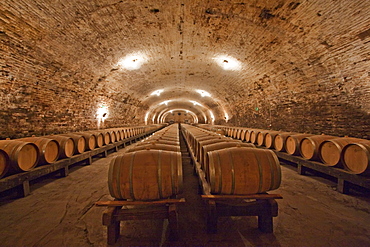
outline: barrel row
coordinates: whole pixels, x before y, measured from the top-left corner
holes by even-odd
[[[171,125],[156,132],[149,137],[135,144],[125,153],[114,158],[111,162],[109,168],[108,181],[108,185],[111,196],[120,200],[124,199],[144,201],[163,199],[171,197],[181,193],[183,186],[182,162],[180,149],[179,136],[179,131],[177,125]]]
[[[332,166],[354,174],[358,174],[370,176],[370,140],[358,138],[346,137],[341,137],[329,135],[317,135],[304,133],[288,132],[238,127],[222,126],[215,126],[211,127],[204,125],[199,127],[213,130],[217,129],[227,136],[243,141],[256,144],[257,146],[269,148],[281,152],[285,152],[291,155],[300,156],[305,159],[319,162],[325,166]]]
[[[281,173],[279,161],[275,153],[270,150],[264,149],[257,149],[253,143],[244,143],[239,140],[234,140],[228,137],[223,136],[210,130],[201,129],[194,126],[182,124],[182,128],[183,134],[194,157],[199,163],[210,186],[212,194],[240,194],[238,195],[260,193],[276,189],[280,186],[281,180]]]
[[[0,178],[1,178],[7,175],[31,170],[40,165],[52,164],[58,160],[68,158],[81,153],[113,143],[151,131],[159,129],[163,127],[163,125],[152,125],[150,126],[127,127],[119,128],[113,128],[101,130],[95,130],[80,132],[75,132],[53,135],[37,137],[36,136],[11,140],[0,140]]]

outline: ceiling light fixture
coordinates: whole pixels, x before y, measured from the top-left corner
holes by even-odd
[[[241,68],[242,67],[240,62],[236,59],[232,57],[225,55],[218,55],[213,58],[217,64],[225,70],[240,70]]]
[[[131,70],[135,70],[140,68],[143,64],[147,62],[148,59],[146,55],[145,55],[140,52],[136,53],[133,53],[126,56],[118,61],[117,65],[124,69]]]
[[[208,96],[206,97],[211,97],[211,94],[206,91],[202,90],[194,90],[201,95],[203,97]]]
[[[160,90],[157,90],[151,93],[150,95],[155,95],[160,96],[160,94],[165,90],[161,89],[158,89]]]

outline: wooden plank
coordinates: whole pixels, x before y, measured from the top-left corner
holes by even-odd
[[[111,207],[118,206],[124,206],[147,205],[161,205],[170,204],[183,203],[185,202],[185,198],[180,198],[182,199],[168,199],[152,201],[125,201],[121,200],[113,201],[99,201],[94,204],[97,206],[107,206]]]
[[[343,169],[338,168],[334,167],[330,167],[326,166],[321,163],[313,161],[306,160],[302,158],[297,156],[293,156],[285,153],[274,151],[280,159],[289,161],[294,163],[298,165],[298,170],[304,171],[303,174],[305,171],[303,167],[309,168],[316,171],[329,175],[336,178],[340,179],[340,181],[344,180],[351,183],[365,188],[370,189],[370,177],[354,174]],[[299,170],[299,166],[304,166],[302,167]]]
[[[211,200],[209,199],[216,200],[224,200],[243,199],[283,199],[283,197],[279,194],[252,194],[248,195],[201,195],[202,199],[204,199]]]

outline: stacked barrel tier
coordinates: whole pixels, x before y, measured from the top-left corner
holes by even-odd
[[[182,125],[184,136],[189,145],[194,157],[199,163],[211,188],[211,194],[230,194],[239,195],[261,193],[276,189],[280,186],[281,180],[281,173],[279,160],[273,151],[265,149],[257,149],[253,143],[246,143],[239,140],[233,140],[224,136],[213,134],[207,130],[188,125]],[[241,135],[235,134],[234,136],[241,138]],[[242,129],[235,133],[243,133]],[[233,135],[231,130],[230,134]]]
[[[145,133],[158,131],[167,125],[164,124],[154,124],[154,125],[127,127],[113,128],[101,130],[91,130],[76,132],[62,133],[44,136],[34,136],[11,140],[0,140],[0,178],[13,174],[21,172],[27,172],[32,170],[38,165],[42,165],[53,164],[58,160],[70,158],[76,155],[117,142],[123,141],[127,138],[141,135]],[[129,135],[124,133],[130,133]]]
[[[124,154],[116,157],[111,161],[109,169],[108,182],[109,189],[111,196],[119,200],[126,199],[142,201],[163,199],[175,196],[182,192],[183,183],[182,164],[179,139],[179,131],[177,125],[171,125],[159,131],[142,141],[135,144]],[[167,142],[162,143],[163,139]]]
[[[133,152],[141,150],[162,150],[180,152],[179,130],[177,125],[170,125],[154,133],[148,137],[141,141],[133,145],[128,150],[128,152]]]
[[[75,153],[76,152],[81,153],[85,151],[85,143],[83,138],[82,137],[74,136],[54,135],[50,136],[45,136],[45,138],[46,138],[57,141],[59,145],[60,151],[58,156],[59,158],[60,159],[72,157]],[[79,150],[76,144],[80,144],[80,148]],[[78,143],[79,139],[82,142]]]
[[[47,138],[41,137],[28,137],[26,138],[19,139],[19,140],[32,143],[36,145],[38,147],[39,155],[38,165],[42,165],[54,163],[59,157],[60,152],[60,148],[59,143],[55,140]]]
[[[21,141],[17,140],[0,140],[1,160],[2,164],[1,165],[2,169],[1,176],[5,176],[8,173],[14,173],[19,172],[28,171],[34,168],[38,164],[39,156],[39,151],[38,147],[34,144],[30,142]]]
[[[312,161],[324,166],[330,167],[334,167],[338,169],[344,170],[349,173],[361,175],[370,176],[370,140],[351,137],[342,137],[330,135],[291,132],[287,132],[276,130],[267,130],[252,128],[228,126],[197,125],[201,128],[214,132],[215,129],[221,129],[225,131],[226,135],[236,140],[240,140],[249,143],[254,143],[261,148],[273,149],[278,152],[284,152],[293,156],[299,156],[306,160]]]

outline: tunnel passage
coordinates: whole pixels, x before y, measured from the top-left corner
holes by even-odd
[[[369,86],[369,45],[370,3],[366,1],[287,1],[213,1],[209,2],[188,0],[178,2],[158,1],[121,1],[111,0],[82,2],[74,0],[66,2],[4,0],[0,7],[0,139],[54,134],[94,129],[181,121],[191,123],[232,125],[266,129],[369,138],[370,91]],[[181,118],[170,117],[179,113],[189,116]]]

